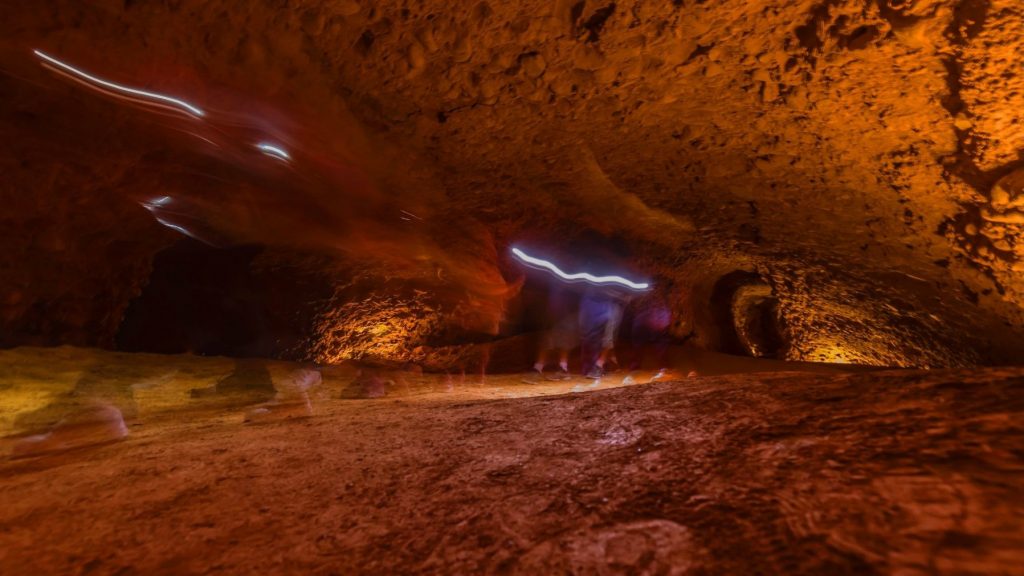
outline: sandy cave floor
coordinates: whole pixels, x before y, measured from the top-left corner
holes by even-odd
[[[3,351],[5,459],[0,465],[0,574],[373,573],[779,574],[783,573],[1024,574],[1024,369],[982,369],[969,371],[763,372],[689,378],[670,372],[668,380],[622,386],[620,378],[530,386],[513,376],[450,377],[393,372],[359,376],[351,366],[324,371],[322,380],[302,388],[302,367],[268,362],[276,395],[193,393],[233,368],[232,360],[98,353],[75,349]],[[99,413],[114,404],[124,413],[124,437],[114,442],[118,427],[101,418],[75,423],[71,410]],[[67,403],[98,370],[111,382],[133,378],[133,387],[91,388],[94,398]],[[36,451],[25,450],[29,424],[58,417]],[[72,450],[46,450],[63,435]],[[40,381],[52,384],[47,396],[38,390]]]

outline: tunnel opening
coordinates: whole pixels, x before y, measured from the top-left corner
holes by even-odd
[[[190,238],[183,238],[154,256],[150,278],[139,295],[128,304],[115,339],[116,348],[123,351],[171,354],[188,353],[214,357],[303,359],[318,303],[329,297],[332,287],[326,279],[308,269],[300,258],[282,265],[275,253],[260,245],[250,245],[222,248],[210,246]]]
[[[710,307],[717,337],[713,339],[716,349],[721,352],[760,358],[784,358],[786,344],[784,324],[779,311],[779,302],[771,286],[756,272],[739,270],[724,275],[716,282],[712,292]]]
[[[263,340],[267,334],[264,296],[251,271],[251,263],[263,248],[256,246],[220,249],[211,247],[189,238],[183,238],[154,257],[151,275],[141,294],[130,302],[116,337],[116,347],[124,351],[174,354],[188,352],[202,355],[247,356],[267,355],[270,351]]]

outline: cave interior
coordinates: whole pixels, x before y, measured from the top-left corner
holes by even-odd
[[[252,0],[51,0],[6,4],[0,30],[0,242],[0,574],[384,573],[645,574],[1024,574],[1024,5],[1018,0]]]

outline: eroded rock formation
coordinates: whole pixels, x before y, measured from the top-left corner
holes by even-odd
[[[149,284],[155,255],[179,240],[181,228],[215,245],[259,245],[285,271],[267,284],[281,288],[296,274],[318,278],[309,290],[278,289],[269,306],[303,320],[310,338],[297,354],[328,359],[402,348],[451,342],[434,333],[496,334],[520,273],[507,256],[508,245],[523,238],[546,242],[554,255],[571,253],[573,240],[591,231],[627,240],[638,266],[654,277],[677,311],[676,333],[716,348],[723,329],[709,306],[720,278],[738,271],[758,276],[768,289],[785,358],[901,366],[935,366],[1014,362],[1022,350],[1022,153],[1024,10],[1016,0],[627,1],[293,2],[168,1],[85,3],[63,0],[7,8],[0,43],[4,183],[0,189],[2,343],[114,345],[126,308]],[[210,111],[199,120],[106,96],[41,65],[34,48],[122,84],[178,95]],[[253,145],[268,139],[290,151],[289,164],[260,154]],[[348,313],[389,325],[345,330]],[[387,323],[404,309],[415,329]],[[359,348],[373,329],[391,333]],[[345,291],[360,281],[368,288],[357,294]]]

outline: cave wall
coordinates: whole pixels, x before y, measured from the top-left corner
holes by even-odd
[[[787,358],[921,366],[1015,362],[1022,350],[1020,215],[1015,174],[1022,165],[1020,55],[1024,53],[1024,8],[1012,0],[560,1],[485,2],[260,2],[194,1],[77,3],[69,0],[19,7],[3,24],[3,136],[19,143],[5,159],[3,268],[16,280],[4,284],[4,343],[57,342],[109,345],[124,308],[146,280],[152,256],[175,236],[138,209],[139,196],[194,190],[193,165],[222,177],[203,188],[217,209],[232,204],[238,181],[248,182],[246,200],[259,200],[261,170],[216,168],[230,160],[197,154],[173,126],[76,87],[41,69],[30,53],[36,46],[139,85],[186,95],[211,107],[250,107],[310,156],[341,153],[383,192],[373,197],[411,208],[435,230],[411,237],[396,233],[395,245],[439,245],[411,258],[399,282],[476,285],[442,249],[470,252],[480,233],[439,235],[436,230],[486,230],[488,280],[499,287],[516,275],[504,252],[509,243],[542,228],[571,241],[583,229],[630,238],[638,263],[673,283],[669,296],[683,327],[710,347],[715,327],[706,309],[714,282],[732,270],[754,270],[770,282],[787,326]],[[355,245],[385,252],[392,224],[336,238],[299,241],[285,233],[300,220],[283,215],[281,228],[236,224],[229,232],[253,241],[352,259]],[[357,206],[351,190],[326,187],[310,206]],[[501,299],[511,292],[496,288],[461,300]]]
[[[174,240],[174,234],[155,227],[145,211],[112,195],[112,183],[87,165],[26,155],[0,160],[4,176],[0,185],[0,247],[0,347],[19,345],[55,345],[64,344],[111,347],[128,302],[139,294],[149,275],[153,254]],[[119,168],[112,166],[111,170],[115,175]]]

